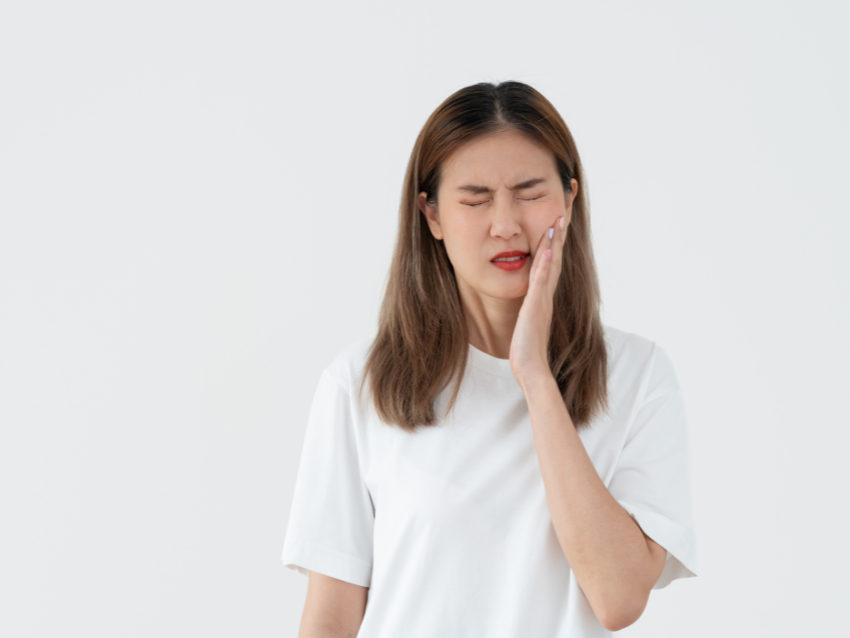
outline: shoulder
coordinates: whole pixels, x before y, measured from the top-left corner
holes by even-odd
[[[609,354],[609,359],[617,360],[623,357],[632,357],[649,354],[655,344],[652,340],[637,334],[628,332],[603,323],[603,330],[606,344]]]
[[[644,396],[679,387],[678,381],[673,363],[666,349],[656,342],[643,336],[603,324],[609,364],[609,379],[613,382],[636,382],[642,387]]]
[[[376,336],[375,333],[355,341],[343,347],[323,371],[334,379],[347,391],[358,386],[365,364]]]

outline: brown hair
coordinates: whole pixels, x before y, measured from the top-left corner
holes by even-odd
[[[400,207],[398,233],[379,317],[377,334],[370,348],[359,390],[369,376],[372,401],[381,420],[410,432],[438,423],[433,401],[455,376],[457,381],[447,409],[454,406],[466,366],[469,342],[454,271],[442,241],[434,238],[417,203],[418,192],[427,192],[429,203],[436,203],[441,167],[448,157],[463,144],[480,136],[508,129],[522,131],[552,150],[565,191],[572,192],[571,177],[579,183],[564,248],[561,274],[554,295],[549,350],[549,364],[576,428],[588,425],[596,414],[607,407],[607,355],[600,315],[600,292],[591,243],[589,212],[583,171],[575,143],[563,119],[551,103],[533,87],[513,80],[499,83],[479,83],[459,90],[445,100],[430,116],[417,137],[407,168]]]

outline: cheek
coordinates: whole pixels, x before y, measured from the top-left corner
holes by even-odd
[[[554,201],[548,202],[546,206],[542,206],[535,212],[530,220],[530,225],[533,239],[539,240],[549,230],[559,217],[565,215],[564,201],[558,202]]]
[[[481,259],[487,238],[487,226],[469,215],[465,216],[449,217],[444,219],[443,226],[445,247],[453,264],[456,268],[475,267]]]
[[[448,215],[445,219],[451,230],[458,238],[472,237],[486,229],[486,218],[466,211],[453,211],[451,215]],[[469,210],[474,212],[474,209]]]

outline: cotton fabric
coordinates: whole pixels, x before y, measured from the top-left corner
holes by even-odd
[[[507,360],[497,358],[469,345],[466,371],[456,406],[445,414],[452,387],[447,387],[434,403],[441,422],[412,434],[379,421],[368,398],[368,383],[359,401],[356,394],[373,335],[347,346],[320,375],[309,415],[281,557],[284,565],[305,575],[313,571],[369,588],[367,605],[358,638],[520,638],[595,638],[613,635],[597,619],[574,576],[557,539],[548,507],[526,401]],[[610,410],[578,433],[603,483],[648,536],[667,549],[666,565],[653,589],[662,589],[676,579],[696,576],[699,568],[693,514],[689,435],[682,390],[667,351],[644,337],[603,326],[608,351]]]

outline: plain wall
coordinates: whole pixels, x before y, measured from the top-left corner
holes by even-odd
[[[848,342],[848,172],[850,168],[848,4],[839,2],[436,2],[423,3],[185,3],[6,3],[0,15],[0,636],[162,637],[251,635],[296,637],[308,579],[281,566],[280,556],[310,401],[321,371],[342,348],[373,331],[395,236],[403,173],[416,136],[432,110],[456,89],[480,81],[520,80],[534,85],[558,107],[576,139],[587,173],[593,236],[603,293],[605,323],[655,340],[669,351],[684,389],[690,418],[701,574],[653,593],[643,617],[621,634],[632,636],[839,636],[848,594]]]

